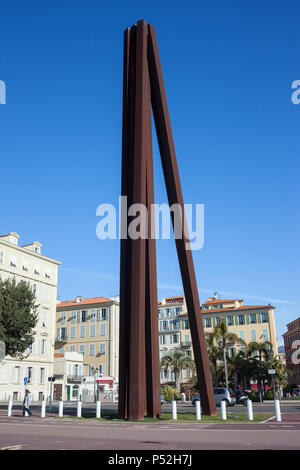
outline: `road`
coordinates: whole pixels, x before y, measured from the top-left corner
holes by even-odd
[[[10,449],[33,450],[116,450],[213,450],[217,449],[222,450],[271,450],[300,450],[300,413],[293,412],[293,405],[289,407],[289,412],[282,413],[282,422],[278,423],[273,420],[263,423],[203,423],[194,421],[190,423],[184,422],[119,422],[88,420],[75,420],[69,417],[59,419],[54,415],[48,413],[45,419],[36,414],[32,417],[23,418],[20,410],[13,410],[13,416],[8,417],[5,409],[0,410],[0,450]]]

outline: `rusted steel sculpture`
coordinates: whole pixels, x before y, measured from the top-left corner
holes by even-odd
[[[154,202],[151,113],[151,104],[153,112],[168,198],[169,206],[179,203],[184,218],[184,205],[162,73],[154,27],[142,20],[124,32],[123,108],[122,167],[122,196],[127,196],[127,206],[142,204],[149,209]],[[155,239],[151,237],[151,211],[148,209],[148,223],[146,236],[134,240],[126,235],[121,241],[120,286],[120,333],[119,362],[119,417],[127,419],[140,420],[144,419],[145,414],[150,417],[159,417],[161,413],[160,390],[160,377],[157,294],[156,254]],[[189,238],[182,232],[182,238],[175,239],[189,319],[203,415],[216,415],[216,409],[201,314],[192,254],[186,247]],[[127,231],[131,219],[123,210],[121,215]]]

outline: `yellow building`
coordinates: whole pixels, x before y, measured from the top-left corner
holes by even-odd
[[[262,342],[266,340],[272,342],[274,354],[277,354],[277,342],[274,312],[275,307],[271,305],[265,305],[255,306],[243,305],[243,299],[224,300],[226,299],[210,298],[202,304],[201,312],[203,323],[205,333],[211,332],[218,323],[224,319],[230,332],[234,333],[248,344],[253,341]],[[187,355],[193,356],[190,330],[187,310],[185,300],[183,296],[165,298],[158,306],[159,314],[160,357],[164,356],[171,350],[181,349],[185,350]],[[163,384],[172,380],[172,371],[161,371],[161,380]],[[190,370],[182,371],[182,380],[187,380],[190,376]],[[235,355],[238,347],[233,345],[228,351],[229,356]]]
[[[83,354],[83,375],[85,378],[99,376],[111,377],[116,384],[118,376],[119,344],[119,297],[113,298],[98,297],[92,298],[83,298],[79,296],[73,300],[63,301],[57,304],[55,350],[56,354],[68,352],[75,352]]]

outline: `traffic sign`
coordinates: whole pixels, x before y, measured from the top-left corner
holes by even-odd
[[[26,386],[28,379],[27,377],[24,377],[24,385]]]

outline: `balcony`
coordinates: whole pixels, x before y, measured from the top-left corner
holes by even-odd
[[[181,343],[181,347],[186,348],[184,347],[189,348],[193,345],[192,344],[191,341],[182,341]]]
[[[67,378],[67,382],[70,383],[74,383],[79,384],[83,382],[83,380],[84,376],[82,375],[68,375]]]
[[[66,343],[68,340],[68,336],[66,335],[62,336],[64,337],[59,336],[61,337],[56,337],[55,339],[55,343]]]

